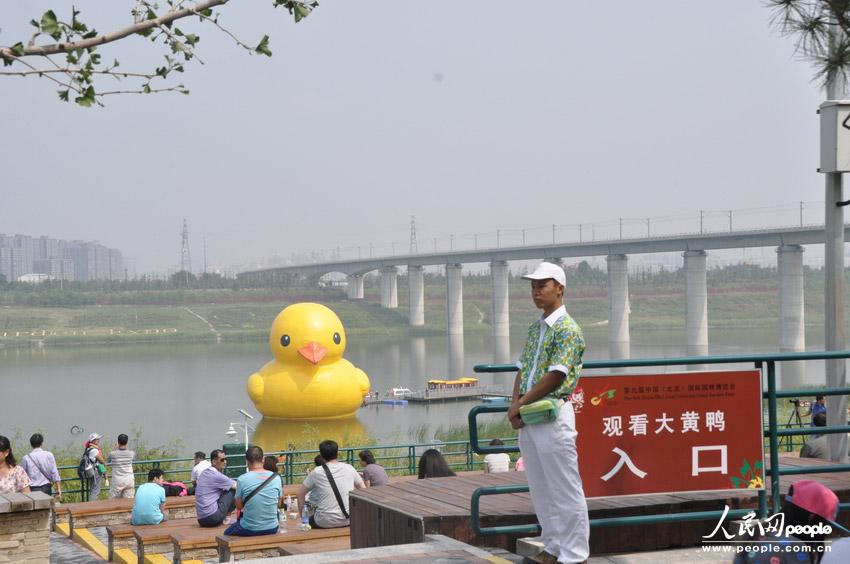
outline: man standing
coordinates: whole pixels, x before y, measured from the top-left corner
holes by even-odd
[[[133,471],[133,461],[136,453],[128,448],[128,435],[121,433],[117,439],[117,449],[110,452],[107,459],[112,471],[112,480],[109,499],[126,498],[133,498],[135,494],[135,479]]]
[[[226,518],[235,508],[235,496],[236,482],[222,473],[227,464],[227,457],[223,450],[215,449],[210,453],[211,467],[205,470],[198,476],[195,490],[196,502],[196,514],[199,525],[203,527],[215,527],[224,523]]]
[[[131,525],[149,525],[158,524],[167,519],[163,512],[163,507],[165,503],[165,491],[162,486],[164,479],[164,473],[162,469],[154,468],[149,471],[148,476],[148,483],[141,485],[135,498],[132,510],[131,519]]]
[[[224,535],[245,536],[254,536],[278,533],[279,523],[279,510],[283,503],[281,478],[276,472],[269,471],[264,468],[264,452],[259,446],[250,446],[246,452],[246,462],[249,470],[237,478],[236,499],[236,507],[242,512],[239,520],[229,526],[225,531]]]
[[[332,440],[326,440],[319,444],[320,455],[325,460],[325,464],[314,469],[300,486],[297,492],[298,507],[304,508],[305,498],[309,492],[311,501],[316,507],[314,515],[310,517],[309,524],[314,528],[333,528],[349,526],[349,494],[351,490],[366,488],[365,483],[353,466],[338,461],[338,444]]]
[[[22,458],[21,465],[29,477],[30,483],[30,488],[32,492],[40,491],[48,495],[52,495],[52,484],[56,484],[56,495],[61,497],[61,478],[59,474],[54,455],[50,452],[42,449],[44,437],[39,433],[34,433],[29,440],[33,450]]]
[[[194,465],[191,471],[191,480],[193,488],[197,486],[197,480],[199,475],[205,470],[211,466],[211,462],[206,459],[206,454],[202,451],[196,451],[194,454]]]
[[[533,504],[541,526],[541,538],[545,548],[539,559],[545,564],[583,562],[589,557],[589,524],[586,502],[579,473],[576,443],[575,414],[568,399],[575,388],[579,378],[585,344],[581,329],[566,311],[563,302],[565,275],[561,267],[544,261],[530,274],[522,277],[531,280],[532,298],[537,308],[542,310],[542,316],[530,326],[526,343],[519,360],[508,418],[514,429],[519,429],[519,442]],[[519,408],[546,398],[555,400],[560,406],[557,418],[549,422],[526,426],[520,416]]]

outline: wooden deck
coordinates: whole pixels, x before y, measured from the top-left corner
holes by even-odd
[[[526,483],[524,471],[497,474],[470,474],[447,478],[396,482],[384,486],[351,492],[351,548],[362,548],[423,541],[426,534],[442,534],[475,546],[498,546],[514,552],[517,535],[503,535],[480,537],[473,534],[470,523],[470,501],[472,493],[477,487]],[[733,509],[758,507],[756,490],[723,490],[725,491],[593,498],[587,501],[591,518],[675,513],[697,511],[720,510],[727,504]],[[590,541],[592,554],[654,550],[695,545],[715,527],[716,519],[644,526],[593,528]],[[481,497],[481,526],[536,523],[529,493]],[[850,472],[837,474],[808,474],[783,477],[781,489],[784,494],[791,483],[803,479],[812,479],[820,481],[835,491],[843,502],[850,500]],[[810,467],[828,464],[824,461],[781,456],[782,467]],[[843,512],[839,521],[846,525],[850,522],[849,514]]]

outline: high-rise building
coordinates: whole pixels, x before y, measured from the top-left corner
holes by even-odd
[[[26,275],[33,274],[43,274],[53,279],[84,281],[99,280],[120,280],[124,278],[123,256],[120,250],[108,248],[96,242],[66,241],[45,236],[35,238],[27,235],[18,234],[11,236],[0,234],[0,273],[9,281],[15,281]]]

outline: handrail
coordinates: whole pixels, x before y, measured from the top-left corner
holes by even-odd
[[[619,368],[688,365],[753,363],[756,367],[765,371],[767,378],[767,390],[762,392],[762,398],[768,401],[768,426],[762,432],[768,440],[769,467],[764,470],[770,474],[771,504],[774,512],[780,511],[780,476],[813,473],[824,473],[850,471],[850,464],[838,464],[809,468],[779,468],[779,437],[803,435],[845,433],[850,431],[850,425],[778,429],[777,408],[777,398],[824,395],[850,395],[850,388],[798,389],[778,391],[776,387],[776,363],[811,360],[845,359],[850,358],[850,351],[827,351],[691,357],[683,357],[588,361],[583,364],[584,369]],[[528,492],[528,485],[480,487],[473,493],[471,503],[471,518],[473,531],[478,535],[511,534],[533,534],[540,529],[537,525],[521,525],[490,527],[480,527],[480,495]],[[705,511],[663,515],[650,515],[589,520],[591,527],[672,522],[687,520],[718,519],[723,513],[718,511]],[[502,405],[480,405],[472,408],[468,415],[470,443],[472,450],[479,454],[518,451],[517,447],[480,445],[477,428],[477,415],[481,413],[507,412],[510,406]],[[484,364],[473,367],[476,373],[516,372],[518,367],[508,364]],[[758,489],[759,504],[758,513],[761,518],[767,516],[767,489]],[[752,510],[731,510],[729,516],[740,517]],[[839,504],[842,510],[850,509],[850,503]]]

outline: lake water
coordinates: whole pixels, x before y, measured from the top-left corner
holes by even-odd
[[[373,405],[362,408],[354,419],[311,424],[261,421],[245,390],[247,377],[272,358],[265,342],[243,343],[154,345],[25,349],[0,349],[0,379],[3,383],[0,434],[14,435],[17,429],[25,439],[36,430],[42,430],[51,446],[79,442],[92,430],[105,435],[109,445],[119,433],[139,429],[150,446],[180,438],[183,452],[208,451],[232,440],[225,435],[230,423],[243,421],[235,410],[244,409],[258,417],[257,441],[266,448],[283,449],[305,437],[338,436],[350,446],[369,437],[382,444],[402,444],[421,436],[429,440],[439,427],[466,425],[467,410],[475,403],[466,401],[426,405],[412,403],[406,406]],[[415,338],[398,341],[350,338],[345,357],[368,373],[374,390],[384,392],[394,386],[422,389],[428,379],[472,375],[475,363],[512,362],[522,346],[525,335],[514,334],[511,339],[493,343],[489,337],[471,336],[450,342],[446,337]],[[709,354],[740,354],[777,351],[777,332],[761,330],[712,332]],[[681,333],[632,333],[632,358],[685,356]],[[608,359],[605,329],[589,331],[586,359]],[[791,384],[818,385],[825,381],[822,361],[805,363],[804,381]],[[479,375],[482,384],[496,384],[511,389],[513,373]],[[809,350],[823,350],[823,338],[813,328],[807,337]],[[682,370],[673,366],[659,371]]]

